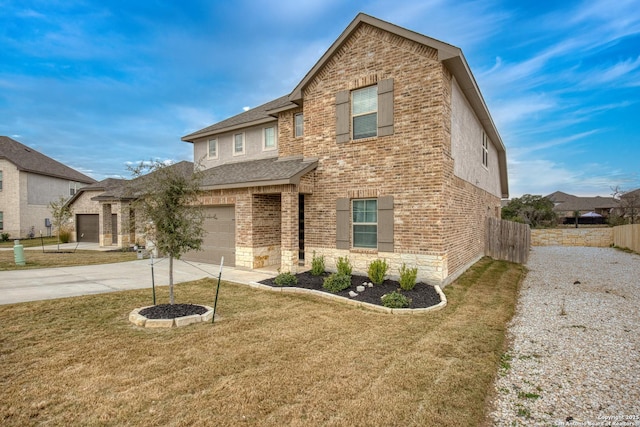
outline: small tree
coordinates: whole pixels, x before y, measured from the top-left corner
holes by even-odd
[[[53,201],[49,203],[49,208],[51,212],[52,220],[52,224],[56,230],[58,241],[58,251],[59,249],[59,245],[61,242],[60,236],[62,231],[65,231],[65,227],[68,222],[72,217],[73,213],[71,207],[66,204],[66,199],[61,196],[57,201]]]
[[[539,195],[534,195],[526,194],[519,198],[512,199],[506,206],[502,208],[502,219],[514,221],[528,224],[533,228],[545,226],[553,226],[556,222],[556,214],[553,210],[554,204],[550,199]]]
[[[618,208],[620,215],[626,222],[627,218],[630,224],[636,223],[636,219],[640,216],[640,189],[633,191],[624,191],[618,186],[612,188],[612,196],[618,203]]]
[[[169,294],[170,304],[174,304],[173,271],[173,259],[180,259],[183,254],[191,250],[200,250],[204,233],[203,223],[204,219],[202,210],[198,198],[201,180],[201,173],[193,171],[189,164],[181,163],[170,165],[157,161],[153,161],[149,163],[142,163],[131,170],[135,178],[130,184],[129,190],[133,199],[132,204],[140,221],[138,223],[142,230],[155,245],[158,251],[169,256]]]

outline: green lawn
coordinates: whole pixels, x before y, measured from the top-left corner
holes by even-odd
[[[504,349],[506,324],[513,315],[518,288],[526,272],[523,266],[484,258],[444,290],[450,302],[444,310],[418,315],[390,315],[303,295],[276,294],[223,282],[218,303],[219,322],[165,330],[147,330],[128,323],[128,313],[134,308],[151,304],[150,290],[140,290],[2,306],[0,318],[0,424],[7,426],[50,425],[156,425],[365,426],[474,426],[484,422],[486,401]],[[216,282],[209,279],[176,285],[176,301],[212,305]],[[160,288],[160,301],[166,301],[167,288]]]

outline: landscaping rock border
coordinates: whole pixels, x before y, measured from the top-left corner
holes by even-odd
[[[148,306],[137,308],[131,311],[129,315],[129,321],[137,326],[148,328],[168,328],[188,326],[195,323],[210,322],[213,318],[213,308],[208,306],[204,306],[207,310],[206,312],[200,315],[196,314],[187,316],[179,317],[172,319],[150,319],[140,314],[140,311],[153,306]]]
[[[394,309],[353,299],[349,299],[342,296],[320,291],[309,289],[293,287],[275,287],[255,282],[250,282],[249,286],[253,288],[274,292],[278,292],[296,294],[309,294],[359,307],[390,314],[407,315],[421,314],[426,312],[439,310],[443,308],[447,305],[447,300],[445,295],[439,286],[435,284],[434,288],[440,297],[441,301],[439,304],[430,307],[409,309],[405,308],[401,309]]]

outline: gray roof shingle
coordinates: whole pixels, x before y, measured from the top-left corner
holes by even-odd
[[[7,136],[0,136],[0,158],[5,158],[15,165],[19,170],[78,182],[88,184],[95,183],[95,180],[43,154]]]
[[[221,132],[227,129],[242,125],[248,125],[254,122],[269,120],[277,121],[277,117],[272,116],[269,111],[279,109],[285,107],[296,107],[297,105],[288,100],[288,95],[286,95],[249,110],[197,131],[183,137],[182,140],[191,142],[195,139],[203,136]]]
[[[202,182],[202,187],[206,189],[217,188],[227,188],[255,186],[279,183],[296,183],[302,175],[314,169],[317,165],[317,159],[304,159],[300,158],[290,159],[285,159],[272,158],[238,163],[232,163],[226,164],[205,170]]]

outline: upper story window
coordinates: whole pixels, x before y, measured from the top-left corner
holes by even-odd
[[[272,150],[277,147],[276,140],[276,131],[275,126],[270,126],[272,127],[267,127],[263,129],[263,150]]]
[[[378,89],[377,85],[352,91],[352,136],[354,140],[364,138],[373,137],[377,136]]]
[[[218,140],[216,139],[212,139],[208,140],[208,158],[211,159],[217,159],[218,157]]]
[[[0,170],[0,191],[2,191],[3,185],[3,179],[2,170]]]
[[[390,78],[378,81],[377,85],[365,87],[353,90],[343,90],[336,93],[335,101],[336,105],[336,143],[346,143],[350,141],[373,137],[382,137],[394,134],[394,80]]]
[[[303,114],[304,113],[298,113],[294,115],[294,135],[295,137],[299,137],[303,136],[304,129]]]
[[[245,148],[244,133],[237,133],[239,134],[234,134],[234,149],[233,154],[235,155],[239,155],[244,154],[245,150]]]
[[[484,167],[488,168],[488,158],[489,154],[488,149],[488,140],[487,136],[485,132],[482,132],[482,163]]]
[[[71,196],[75,195],[78,189],[79,189],[81,185],[80,183],[71,181],[70,183],[69,181],[69,195]]]

